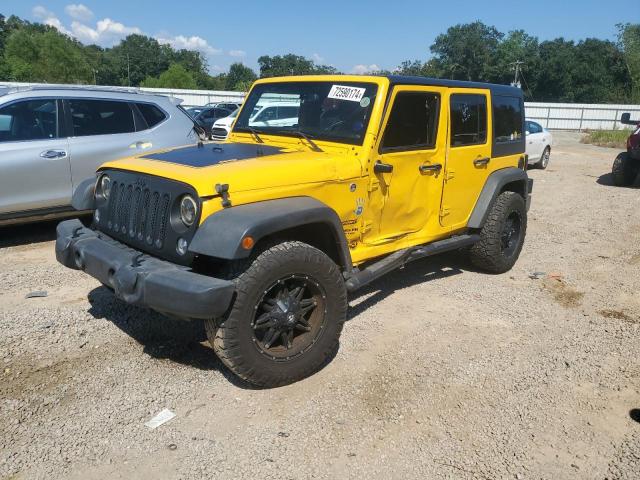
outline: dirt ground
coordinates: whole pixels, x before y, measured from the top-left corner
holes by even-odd
[[[307,380],[279,389],[253,390],[235,379],[214,356],[204,339],[202,325],[181,322],[120,303],[93,279],[56,264],[54,256],[54,223],[0,229],[0,478],[147,479],[248,478],[281,479],[335,478],[436,479],[640,479],[640,244],[639,189],[613,187],[608,173],[616,151],[578,143],[577,135],[558,133],[548,170],[531,170],[535,183],[526,244],[512,272],[494,277],[476,272],[454,254],[418,262],[381,280],[350,300],[349,319],[344,330],[339,353],[325,369]],[[165,407],[177,416],[153,431],[143,424]],[[45,290],[47,297],[25,299],[27,293]]]

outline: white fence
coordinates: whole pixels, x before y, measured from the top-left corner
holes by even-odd
[[[630,112],[632,119],[640,119],[640,105],[585,104],[525,102],[527,119],[538,122],[548,129],[581,131],[589,129],[613,129],[630,128],[619,123],[621,113]],[[171,96],[181,98],[184,106],[203,106],[210,103],[233,101],[241,102],[246,95],[242,92],[197,90],[150,88],[140,88],[135,90],[147,93]],[[55,87],[55,85],[4,82],[0,85],[28,87],[34,85]]]
[[[607,130],[627,128],[631,127],[623,125],[619,122],[622,113],[630,111],[632,120],[640,118],[640,105],[590,104],[548,103],[542,103],[526,102],[525,105],[527,118],[541,124],[548,129],[571,130],[578,131],[603,129]]]

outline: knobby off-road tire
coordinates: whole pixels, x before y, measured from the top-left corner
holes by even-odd
[[[616,158],[613,163],[612,170],[613,182],[615,186],[629,186],[633,184],[639,172],[639,168],[634,160],[630,158],[627,152],[621,152]]]
[[[340,334],[346,317],[347,305],[347,293],[339,267],[323,252],[307,244],[296,241],[289,241],[269,247],[257,256],[235,280],[236,294],[234,303],[225,318],[205,321],[207,335],[216,354],[231,371],[249,383],[262,387],[275,387],[295,382],[316,372],[334,355],[338,348]],[[293,322],[296,326],[283,336],[270,334],[288,328]]]
[[[527,222],[527,215],[525,202],[522,196],[517,193],[508,191],[500,194],[497,198],[480,233],[481,240],[469,249],[469,257],[473,265],[482,270],[492,273],[504,273],[512,268],[519,256],[525,238]]]

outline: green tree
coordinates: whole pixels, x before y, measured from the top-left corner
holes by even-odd
[[[152,77],[150,76],[141,82],[140,86],[152,88],[168,88],[191,89],[197,89],[198,85],[192,75],[181,65],[173,62],[168,69],[157,77]]]
[[[491,76],[491,66],[495,60],[499,43],[503,35],[495,27],[486,25],[479,21],[467,24],[460,24],[450,27],[446,33],[438,35],[430,49],[434,57],[432,66],[448,78],[478,81],[487,81]]]
[[[227,90],[242,91],[247,91],[249,87],[257,78],[255,72],[241,63],[235,63],[230,66],[229,72],[226,74],[225,83],[225,87]]]
[[[62,83],[92,83],[92,71],[81,44],[60,33],[52,28],[48,28],[43,32],[27,28],[21,28],[13,31],[6,40],[4,51],[4,59],[9,78],[16,81]]]
[[[623,103],[629,98],[631,91],[631,79],[625,63],[623,54],[613,42],[590,38],[580,42],[575,47],[573,67],[571,74],[571,83],[575,101],[583,103]]]
[[[624,60],[632,85],[630,100],[634,102],[640,102],[640,24],[617,24],[618,32],[618,45],[623,54]]]
[[[523,62],[519,67],[522,75],[518,78],[521,82],[525,95],[532,95],[536,88],[537,75],[540,67],[539,42],[537,38],[529,35],[524,30],[516,30],[508,33],[500,42],[497,47],[494,59],[487,69],[489,77],[488,80],[495,83],[504,84],[509,84],[514,80],[515,68],[516,62]]]
[[[157,77],[169,68],[173,55],[173,51],[170,46],[159,44],[157,40],[143,35],[133,34],[128,36],[117,45],[107,51],[107,63],[114,68],[120,85],[138,86],[146,77]]]
[[[334,67],[323,65],[316,65],[314,61],[298,55],[292,54],[268,56],[267,55],[259,57],[258,62],[260,69],[260,78],[280,76],[301,75],[324,74],[333,74],[338,72]]]

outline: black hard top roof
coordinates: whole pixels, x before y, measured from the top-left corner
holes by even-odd
[[[438,86],[456,88],[478,88],[489,89],[493,94],[523,97],[522,89],[507,85],[503,85],[487,83],[466,81],[440,79],[434,78],[415,76],[387,75],[391,85],[411,85]]]

